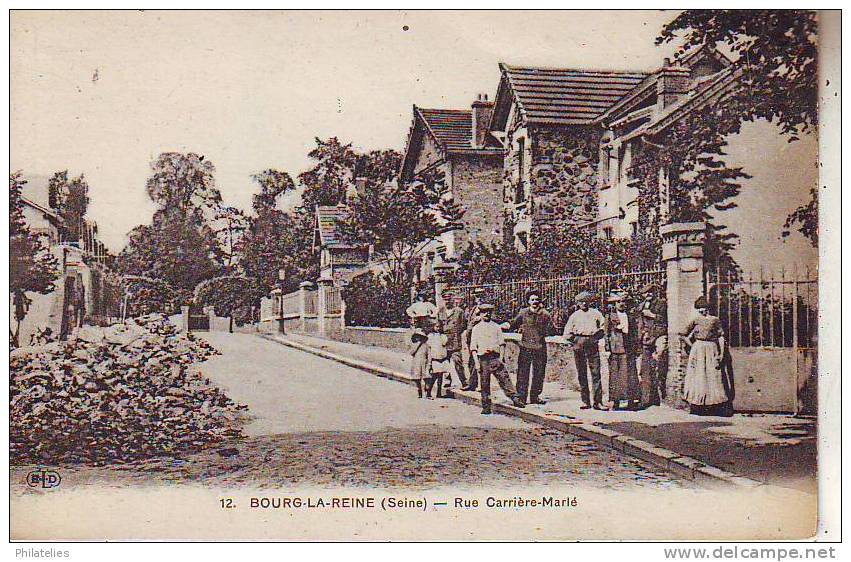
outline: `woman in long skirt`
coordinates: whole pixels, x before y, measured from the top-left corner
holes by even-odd
[[[617,294],[611,294],[608,299],[610,303],[614,303],[615,309],[609,313],[606,332],[606,348],[609,353],[609,399],[613,410],[621,409],[621,402],[625,402],[628,409],[637,409],[640,397],[638,376],[635,363],[633,345],[630,328],[630,319],[626,311],[624,296]]]
[[[732,411],[729,395],[724,383],[722,372],[722,361],[724,357],[725,338],[719,318],[709,314],[706,300],[702,296],[695,301],[697,316],[690,321],[681,333],[690,349],[688,358],[683,391],[683,398],[689,403],[691,413],[698,415],[731,415]]]

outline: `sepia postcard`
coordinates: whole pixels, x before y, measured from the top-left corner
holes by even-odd
[[[818,538],[839,498],[839,206],[840,12],[795,10],[467,11],[10,10],[9,390],[10,532],[11,541],[742,541]],[[36,553],[23,548],[21,557],[62,557],[61,551]]]

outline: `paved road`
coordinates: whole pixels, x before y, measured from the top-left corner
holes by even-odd
[[[587,441],[513,418],[498,415],[482,416],[477,408],[457,401],[417,399],[414,387],[388,380],[248,334],[209,333],[202,336],[223,353],[201,366],[205,374],[235,400],[248,406],[251,419],[245,429],[247,438],[193,455],[105,467],[62,466],[63,490],[81,486],[146,486],[166,483],[201,484],[210,488],[241,486],[268,488],[303,486],[370,486],[386,488],[473,487],[482,485],[509,486],[556,485],[607,488],[682,488],[690,485],[637,460]],[[13,489],[27,493],[23,478],[29,467],[17,467],[12,473]]]
[[[239,452],[217,470],[207,470],[206,476],[242,483],[265,485],[308,484],[409,486],[456,485],[490,483],[580,483],[585,486],[616,487],[681,487],[682,483],[655,469],[623,455],[567,435],[504,416],[481,416],[477,408],[452,400],[419,400],[413,387],[388,380],[250,335],[211,333],[203,336],[224,353],[205,364],[204,371],[236,400],[248,405],[254,417],[246,429],[249,439],[235,447]]]

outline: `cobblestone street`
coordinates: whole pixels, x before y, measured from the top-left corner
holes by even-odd
[[[185,458],[159,460],[112,467],[62,467],[63,487],[104,482],[125,484],[166,482],[229,486],[275,487],[299,485],[406,487],[561,484],[595,488],[681,488],[687,484],[641,461],[559,432],[500,415],[482,416],[474,407],[452,400],[420,400],[412,387],[384,379],[247,334],[208,333],[203,336],[224,353],[206,362],[202,370],[234,399],[248,405],[252,420],[247,427],[248,439]],[[13,484],[21,482],[27,469],[21,467],[12,478]]]

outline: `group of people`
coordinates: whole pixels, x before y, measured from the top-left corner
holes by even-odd
[[[494,305],[483,301],[483,291],[475,292],[466,310],[463,294],[444,294],[445,307],[439,309],[421,293],[407,311],[412,323],[412,376],[417,381],[419,396],[430,398],[436,387],[436,398],[452,384],[451,371],[456,374],[462,391],[481,390],[483,415],[492,413],[491,376],[495,377],[504,394],[519,408],[532,404],[546,404],[542,396],[548,358],[546,336],[560,335],[552,316],[544,307],[541,293],[533,289],[526,294],[526,305],[512,320],[499,324],[493,318]],[[665,302],[654,285],[649,284],[641,290],[639,305],[630,308],[626,295],[615,291],[607,296],[605,313],[592,306],[595,295],[583,291],[575,297],[576,310],[571,313],[560,333],[562,342],[571,346],[576,367],[583,409],[641,409],[660,404],[665,395],[668,366],[668,344]],[[683,395],[695,414],[731,415],[733,394],[732,374],[719,319],[708,314],[707,304],[700,299],[695,303],[696,315],[680,336],[689,351]],[[516,386],[512,381],[505,364],[505,331],[520,333]],[[600,359],[602,346],[608,353],[609,378],[608,403],[604,403]],[[463,352],[466,345],[467,362]]]

